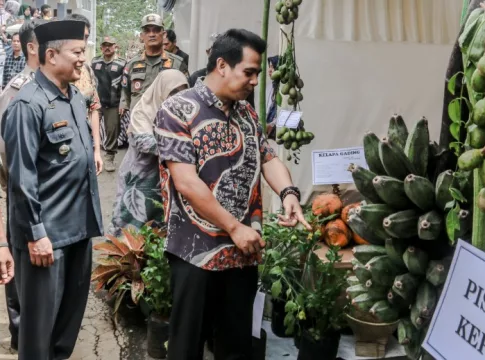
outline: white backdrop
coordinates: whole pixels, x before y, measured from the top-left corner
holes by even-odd
[[[306,128],[316,134],[314,142],[303,151],[300,166],[289,164],[294,181],[302,190],[304,200],[308,200],[313,192],[323,190],[312,186],[311,159],[311,149],[325,149],[361,145],[362,136],[368,129],[384,136],[389,118],[395,111],[401,114],[410,126],[423,115],[429,118],[432,138],[437,140],[440,126],[445,73],[454,40],[459,30],[459,20],[462,0],[304,0],[297,23],[297,60],[305,85],[302,106]],[[223,31],[232,27],[244,27],[260,34],[263,0],[180,0],[176,21],[176,31],[190,50],[191,71],[206,66],[205,52],[210,34]],[[269,56],[278,52],[279,32],[272,9],[270,19]],[[272,210],[279,206],[279,201],[273,196]],[[280,147],[279,152],[282,158],[286,158],[285,150]],[[180,24],[190,24],[190,29],[182,29]],[[328,8],[336,19],[332,24]],[[271,201],[265,201],[266,208]]]

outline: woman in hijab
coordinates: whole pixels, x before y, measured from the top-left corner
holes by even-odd
[[[20,7],[18,14],[18,17],[27,21],[31,19],[31,12],[32,10],[30,6],[28,5],[22,4]]]
[[[114,236],[121,236],[121,228],[139,229],[148,221],[154,220],[156,226],[160,226],[163,216],[157,147],[154,135],[154,121],[158,110],[165,99],[188,87],[187,77],[178,70],[168,69],[161,72],[150,87],[146,91],[131,113],[131,121],[128,129],[129,145],[127,152],[120,166],[118,174],[118,186],[111,224],[108,229],[108,233]]]

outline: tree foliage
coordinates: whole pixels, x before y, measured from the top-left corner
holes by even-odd
[[[120,56],[125,57],[130,57],[140,49],[142,48],[139,38],[141,21],[144,15],[157,12],[157,0],[97,0],[97,12],[96,16],[97,36],[98,36],[97,43],[99,45],[103,36],[108,35],[115,37],[118,43]],[[101,52],[97,48],[97,53]]]

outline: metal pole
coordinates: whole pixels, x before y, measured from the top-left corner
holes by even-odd
[[[260,81],[260,93],[259,116],[263,131],[264,134],[266,134],[266,90],[267,68],[267,51],[265,51],[263,55],[262,64],[262,69]],[[264,0],[263,18],[262,27],[262,37],[266,42],[268,38],[269,13],[270,11],[270,6],[271,0]]]

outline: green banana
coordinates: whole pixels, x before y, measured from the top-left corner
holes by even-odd
[[[389,122],[388,134],[387,136],[391,141],[393,143],[404,149],[408,136],[408,130],[406,125],[403,119],[400,115],[395,114],[391,118]]]
[[[427,118],[423,118],[416,123],[409,135],[405,145],[404,152],[415,170],[414,174],[425,177],[426,178],[429,158],[429,148],[430,138]]]
[[[364,155],[369,169],[377,175],[385,175],[387,174],[383,166],[379,156],[379,144],[380,140],[374,133],[368,132],[364,137],[363,141],[364,147]]]
[[[400,180],[404,180],[407,175],[411,173],[415,173],[414,168],[409,160],[406,156],[402,148],[397,145],[393,143],[388,139],[383,139],[379,144],[379,156],[383,166],[387,174]]]

